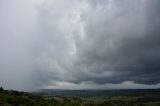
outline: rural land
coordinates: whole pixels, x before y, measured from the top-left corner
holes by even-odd
[[[140,89],[116,90],[60,90],[42,89],[41,91],[37,92],[26,92],[11,90],[4,90],[1,86],[0,91],[0,106],[160,106],[160,89]]]

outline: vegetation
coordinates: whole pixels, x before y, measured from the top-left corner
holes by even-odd
[[[128,92],[127,95],[114,95],[116,94],[110,95],[96,95],[96,92],[95,95],[89,95],[85,94],[78,96],[80,95],[59,95],[56,93],[57,94],[41,93],[32,93],[22,92],[11,90],[4,90],[1,86],[0,89],[0,106],[160,106],[160,94],[155,92],[156,93],[140,94],[128,95]]]

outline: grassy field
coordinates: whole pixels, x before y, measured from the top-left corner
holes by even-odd
[[[22,92],[10,90],[3,90],[3,88],[0,88],[0,106],[160,106],[160,94],[159,90],[119,90],[103,91],[79,90],[69,90],[71,91],[65,90],[58,90],[48,91],[37,93],[32,93]]]

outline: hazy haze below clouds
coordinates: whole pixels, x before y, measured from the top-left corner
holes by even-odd
[[[130,88],[156,88],[160,87],[160,39],[160,15],[159,0],[111,0],[68,0],[70,1],[62,0],[30,0],[26,1],[18,0],[1,0],[0,3],[0,76],[0,85],[8,89],[29,90],[40,88],[72,89],[107,89]]]

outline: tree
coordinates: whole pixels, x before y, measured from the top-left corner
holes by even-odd
[[[4,91],[3,87],[0,87],[0,91]]]

